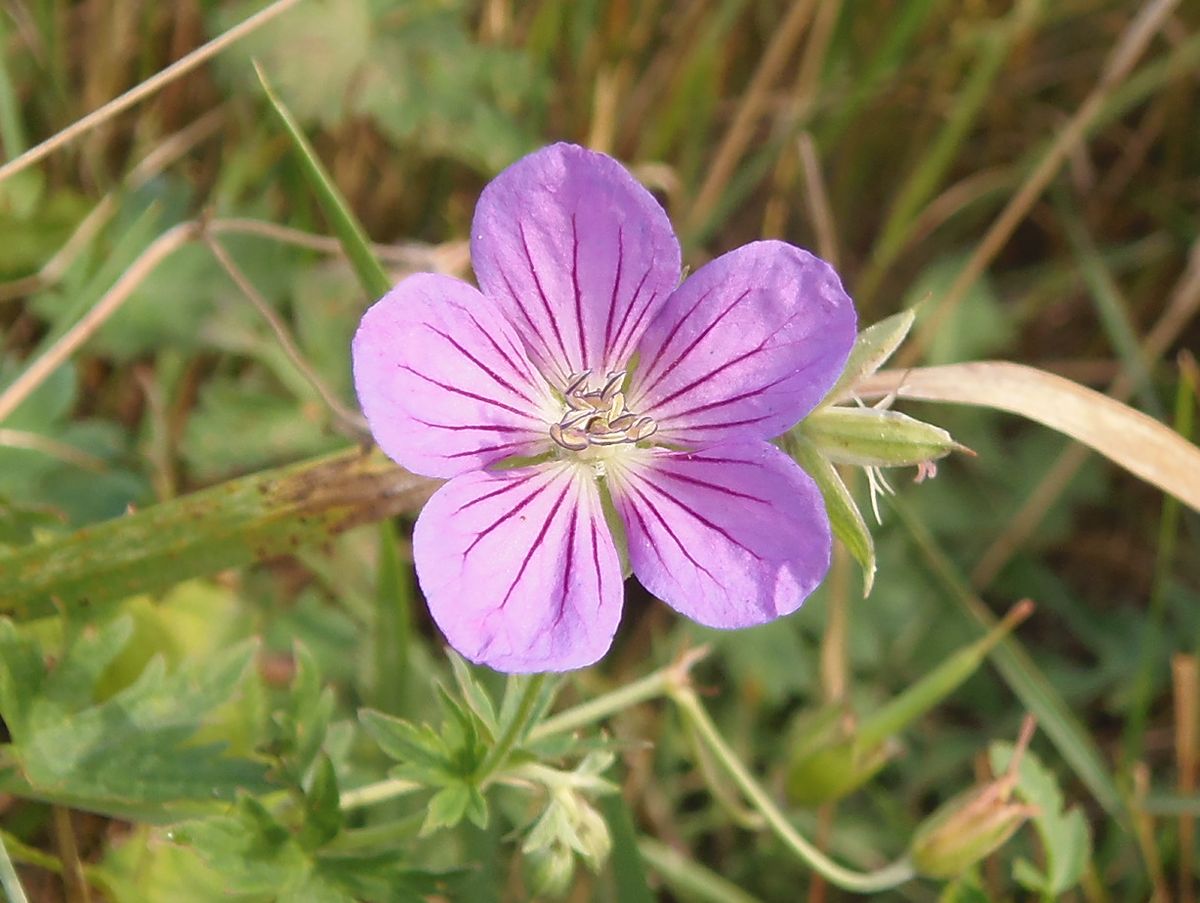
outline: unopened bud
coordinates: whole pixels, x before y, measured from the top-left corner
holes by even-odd
[[[1032,734],[1033,720],[1028,718],[1007,772],[999,778],[956,796],[941,807],[918,828],[910,848],[910,858],[919,873],[935,879],[947,879],[956,877],[1003,845],[1027,819],[1039,812],[1035,806],[1012,801],[1021,757]]]
[[[824,456],[833,463],[870,467],[898,467],[920,465],[943,457],[954,451],[970,451],[953,439],[947,431],[895,411],[873,408],[827,407],[813,412],[798,427],[803,436],[813,443]]]
[[[859,742],[853,717],[840,706],[829,706],[799,720],[792,732],[798,739],[793,749],[787,775],[787,792],[790,800],[801,806],[816,806],[841,799],[866,783],[892,758],[896,747],[890,739],[865,746]]]
[[[562,897],[570,887],[574,872],[574,853],[568,846],[556,843],[543,848],[526,853],[524,859],[528,879],[533,896]]]

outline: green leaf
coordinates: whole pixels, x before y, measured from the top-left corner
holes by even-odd
[[[454,781],[437,792],[428,803],[426,816],[420,830],[420,836],[426,836],[444,828],[453,828],[462,821],[472,803],[472,789],[465,781]]]
[[[857,505],[835,467],[807,440],[794,431],[785,437],[782,446],[813,479],[821,491],[828,512],[833,533],[846,547],[863,571],[864,596],[870,595],[876,571],[876,557],[873,537]]]
[[[231,800],[240,788],[267,789],[264,764],[222,755],[222,744],[196,744],[197,732],[208,722],[213,711],[232,699],[246,672],[254,650],[249,642],[222,652],[205,663],[167,673],[162,658],[153,659],[134,683],[99,704],[91,704],[95,689],[106,667],[124,648],[132,632],[129,618],[122,618],[97,631],[88,628],[72,640],[53,669],[33,659],[30,644],[12,638],[16,628],[8,621],[0,621],[0,642],[3,714],[13,737],[9,755],[13,765],[0,774],[0,788],[15,795],[46,800],[115,816],[162,820],[175,811],[193,811],[219,799]],[[15,705],[9,683],[19,674],[25,682],[18,695],[25,699]]]
[[[997,669],[1025,706],[1037,719],[1041,728],[1103,807],[1114,814],[1123,812],[1122,798],[1099,750],[1091,736],[1082,726],[1073,710],[1016,639],[1010,637],[1000,643],[990,654]],[[970,590],[966,581],[935,540],[902,499],[893,497],[892,507],[909,533],[913,542],[956,605],[960,613],[970,621],[989,629],[996,624],[996,618]]]
[[[1032,820],[1042,845],[1046,862],[1044,873],[1023,859],[1014,863],[1014,877],[1028,889],[1056,897],[1073,888],[1082,877],[1091,853],[1090,835],[1084,816],[1078,805],[1065,810],[1063,795],[1055,775],[1032,753],[1027,752],[1020,761],[1016,794],[1024,801],[1037,807],[1038,813]],[[989,746],[989,761],[994,774],[1006,772],[1013,754],[1013,744],[997,742]]]
[[[369,709],[362,709],[359,713],[360,722],[384,753],[400,763],[415,765],[434,774],[453,774],[453,767],[450,752],[441,737],[427,725],[418,726],[404,720]]]
[[[633,819],[627,803],[620,793],[605,796],[599,802],[599,808],[605,819],[613,842],[611,870],[616,899],[626,903],[653,903],[655,897],[648,884],[645,866],[640,852]]]
[[[253,797],[239,799],[235,814],[191,821],[172,830],[171,837],[176,843],[192,848],[208,866],[220,875],[225,893],[277,894],[304,883],[311,869],[310,861],[288,831]]]
[[[337,836],[343,825],[343,818],[339,803],[338,782],[332,761],[328,755],[322,755],[316,767],[312,784],[305,797],[305,824],[300,836],[301,845],[310,850],[323,846]]]
[[[468,664],[456,653],[451,649],[447,649],[447,654],[457,686],[464,699],[486,729],[486,739],[493,743],[502,731],[490,696],[473,674]]]

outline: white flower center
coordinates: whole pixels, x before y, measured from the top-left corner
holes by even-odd
[[[657,432],[657,424],[651,417],[639,415],[626,409],[623,388],[627,373],[623,371],[608,373],[600,388],[591,388],[589,384],[590,370],[571,377],[563,395],[567,406],[560,421],[550,426],[549,435],[558,446],[571,452],[582,452],[595,448],[635,444]]]

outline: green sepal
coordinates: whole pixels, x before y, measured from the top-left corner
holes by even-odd
[[[836,464],[846,464],[867,467],[898,467],[915,465],[939,459],[954,451],[966,450],[943,429],[894,411],[874,408],[826,407],[813,412],[795,428],[817,448],[824,457]]]
[[[826,396],[821,405],[831,404],[850,391],[857,381],[876,372],[891,356],[906,337],[914,322],[916,313],[915,309],[908,309],[888,317],[863,330],[857,338],[841,375]]]
[[[781,438],[781,446],[809,475],[816,483],[822,494],[833,533],[852,555],[863,571],[864,597],[871,592],[876,571],[876,562],[873,538],[857,505],[836,469],[816,448],[810,441],[794,432]]]

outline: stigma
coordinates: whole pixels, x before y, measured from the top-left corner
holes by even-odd
[[[657,423],[649,416],[641,416],[626,409],[623,388],[627,373],[622,371],[608,373],[601,387],[593,389],[589,387],[590,370],[571,377],[563,395],[567,408],[561,420],[549,427],[549,435],[557,445],[568,451],[581,452],[593,447],[632,445],[654,434],[657,430]]]

